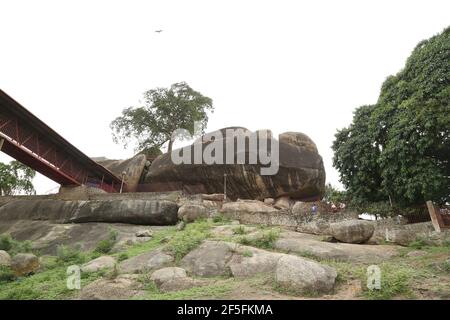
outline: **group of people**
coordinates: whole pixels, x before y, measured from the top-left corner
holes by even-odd
[[[334,204],[336,203],[331,202],[331,211],[334,213],[345,210],[346,206],[345,203],[338,203],[338,205]],[[316,203],[314,203],[311,207],[311,212],[312,214],[316,214],[318,210],[318,207]]]

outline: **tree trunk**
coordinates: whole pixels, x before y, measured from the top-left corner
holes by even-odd
[[[172,152],[173,140],[171,139],[169,140],[168,149],[168,153],[171,153]]]

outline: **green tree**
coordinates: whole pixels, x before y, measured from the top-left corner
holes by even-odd
[[[35,194],[35,190],[32,183],[32,180],[35,176],[35,171],[17,161],[13,161],[8,164],[0,163],[0,195],[11,195],[23,193],[28,194]]]
[[[363,106],[355,110],[352,125],[337,132],[333,146],[334,154],[333,165],[339,170],[341,180],[353,198],[359,201],[391,201],[396,205],[403,207],[416,204],[421,204],[428,199],[441,203],[450,201],[450,27],[439,34],[418,44],[407,61],[404,69],[394,76],[388,77],[382,86],[380,96],[376,104],[372,106]]]
[[[144,93],[144,101],[143,106],[127,108],[123,110],[122,115],[114,120],[110,125],[113,132],[113,138],[116,143],[123,142],[126,146],[131,141],[137,141],[137,150],[146,150],[160,148],[167,143],[168,145],[168,153],[172,151],[173,140],[172,133],[177,129],[186,129],[191,135],[204,133],[208,120],[207,111],[213,111],[213,104],[212,99],[205,96],[189,87],[185,82],[172,84],[169,88],[158,88],[150,90]],[[194,122],[200,123],[200,132],[194,132]]]

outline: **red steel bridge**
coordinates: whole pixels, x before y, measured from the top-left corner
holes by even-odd
[[[122,180],[107,169],[94,161],[79,150],[39,119],[0,89],[0,150],[24,164],[63,186],[78,186],[83,185],[94,186],[109,192],[117,192],[121,189]]]

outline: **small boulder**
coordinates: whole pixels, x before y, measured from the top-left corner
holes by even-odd
[[[297,201],[292,207],[292,213],[295,215],[305,215],[312,214],[312,209],[313,203]]]
[[[159,287],[166,282],[180,279],[188,277],[187,276],[186,270],[178,267],[168,267],[166,268],[160,269],[153,272],[151,276],[150,280],[154,281],[157,286]]]
[[[205,241],[203,244],[186,255],[181,261],[181,266],[194,275],[204,277],[209,277],[229,275],[229,269],[226,263],[229,261],[233,254],[232,246],[224,242],[210,241]]]
[[[105,269],[109,269],[114,267],[116,263],[116,261],[113,257],[107,256],[101,256],[82,265],[81,270],[82,272],[87,273],[91,273],[99,271]]]
[[[268,205],[272,205],[276,202],[275,201],[273,198],[265,198],[264,200],[264,204]]]
[[[314,294],[329,293],[333,290],[337,274],[335,269],[300,257],[289,255],[283,255],[278,261],[275,273],[275,280],[277,284],[283,288],[298,294]]]
[[[18,276],[24,276],[33,273],[39,269],[40,265],[38,257],[33,254],[25,254],[19,253],[12,258],[11,263],[11,268],[17,277]]]
[[[224,201],[224,194],[202,194],[201,196],[202,200],[217,201],[217,202],[222,201]]]
[[[153,237],[153,233],[152,230],[148,229],[144,230],[138,230],[135,234],[136,237]]]
[[[86,286],[81,288],[81,290],[77,298],[81,300],[123,300],[142,295],[143,294],[142,285],[138,280],[138,275],[120,275],[114,279],[107,279],[101,278],[92,282]]]
[[[278,210],[268,205],[261,201],[255,200],[238,200],[240,201],[224,203],[222,207],[221,212],[222,212],[233,217],[234,213],[238,218],[239,214],[246,213],[252,214],[259,213],[274,213],[278,212]]]
[[[286,210],[290,208],[290,201],[289,197],[279,197],[275,202],[274,207],[278,209],[286,209]]]
[[[374,226],[372,222],[361,220],[348,220],[330,224],[330,228],[331,234],[334,238],[342,242],[349,243],[363,243],[369,240],[372,236],[374,232]]]
[[[160,250],[153,251],[141,254],[128,259],[121,262],[119,269],[121,273],[138,273],[149,272],[163,267],[173,262],[174,258]]]
[[[198,204],[184,204],[179,208],[178,213],[178,218],[188,223],[188,222],[192,222],[198,219],[203,218],[207,218],[208,216],[208,211],[206,207],[202,205]]]
[[[11,258],[8,252],[4,251],[5,250],[0,250],[0,266],[5,266],[9,267],[11,264]]]

